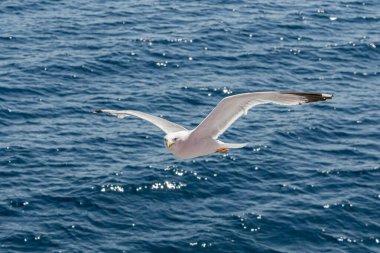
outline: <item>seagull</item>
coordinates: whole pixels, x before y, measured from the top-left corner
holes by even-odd
[[[247,143],[224,143],[217,138],[224,133],[233,123],[243,115],[247,114],[249,109],[257,105],[271,103],[282,105],[298,105],[332,99],[333,95],[331,94],[297,92],[256,92],[252,93],[246,93],[225,97],[218,104],[198,126],[191,131],[182,126],[162,118],[139,111],[133,110],[96,110],[95,113],[107,113],[115,116],[118,118],[123,118],[127,116],[134,116],[147,121],[155,125],[166,133],[164,139],[167,149],[177,157],[184,159],[190,159],[215,153],[223,153],[228,152],[230,148],[241,148],[247,145]]]

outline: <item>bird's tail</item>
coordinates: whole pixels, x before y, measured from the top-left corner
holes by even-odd
[[[229,148],[241,148],[245,147],[248,143],[222,143],[224,147]]]

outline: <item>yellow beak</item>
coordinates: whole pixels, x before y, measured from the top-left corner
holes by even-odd
[[[167,142],[167,146],[170,150],[170,147],[175,143],[173,141],[169,140]]]

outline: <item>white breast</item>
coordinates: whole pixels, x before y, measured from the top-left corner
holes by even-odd
[[[198,140],[196,140],[189,138],[189,139],[181,143],[177,146],[175,150],[172,150],[172,151],[174,155],[183,159],[189,159],[210,154],[215,153],[216,150],[221,147],[221,145],[218,141],[211,138],[206,138]]]

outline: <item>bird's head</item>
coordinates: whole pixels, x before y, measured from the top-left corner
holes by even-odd
[[[180,144],[186,140],[188,136],[188,131],[180,131],[182,132],[171,133],[167,134],[164,138],[165,144],[167,148],[171,151],[177,150],[176,149]]]

